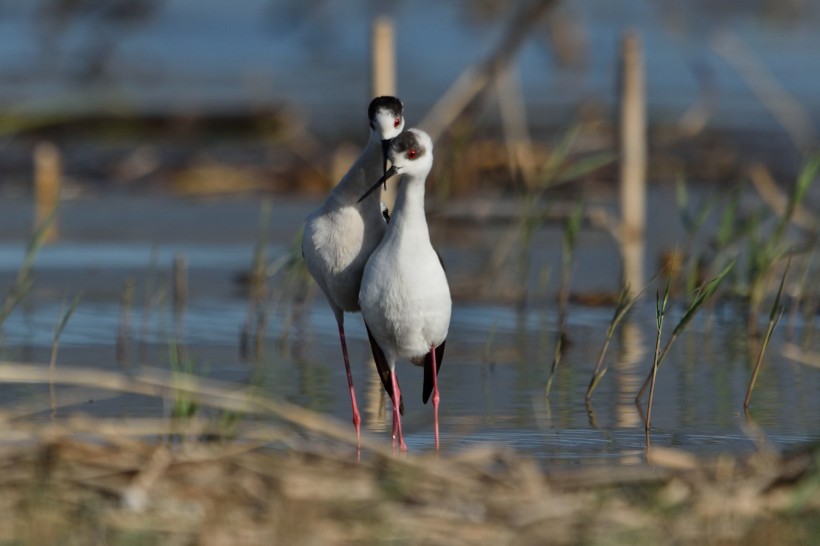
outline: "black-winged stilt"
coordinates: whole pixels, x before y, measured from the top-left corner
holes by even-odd
[[[362,153],[318,209],[307,217],[304,228],[302,251],[308,270],[324,293],[336,318],[347,376],[353,415],[352,419],[359,439],[361,420],[357,404],[344,331],[344,312],[355,312],[360,310],[358,298],[363,271],[369,257],[381,241],[387,227],[378,194],[364,200],[359,199],[370,183],[384,174],[387,163],[387,150],[391,139],[400,134],[404,127],[403,104],[396,97],[384,96],[372,100],[368,109],[370,128],[370,138]]]
[[[438,409],[440,400],[437,375],[441,365],[451,316],[451,298],[447,278],[439,257],[431,244],[424,209],[425,182],[433,163],[433,146],[429,135],[417,129],[409,129],[392,140],[389,152],[391,167],[384,175],[361,199],[367,199],[379,186],[392,176],[401,174],[395,206],[384,238],[371,255],[363,274],[359,302],[381,378],[393,403],[393,445],[398,441],[401,450],[406,450],[401,427],[401,394],[396,378],[395,365],[398,358],[407,359],[424,368],[423,403],[427,402],[432,393],[436,449],[439,445]]]

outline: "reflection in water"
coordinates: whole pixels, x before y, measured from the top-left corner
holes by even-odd
[[[383,432],[389,430],[388,423],[388,415],[392,410],[392,406],[388,408],[387,398],[380,378],[377,371],[375,363],[371,356],[367,360],[365,378],[365,386],[364,390],[365,400],[365,419],[364,426],[369,430],[375,432]]]
[[[638,427],[643,425],[634,402],[635,395],[643,380],[640,368],[640,364],[645,361],[648,349],[644,338],[644,334],[641,327],[627,319],[620,328],[622,349],[615,365],[617,371],[618,395],[615,425],[620,428]]]

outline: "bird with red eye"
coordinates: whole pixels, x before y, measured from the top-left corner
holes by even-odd
[[[401,174],[393,215],[383,239],[368,260],[362,278],[359,301],[377,370],[393,406],[392,443],[404,452],[407,448],[401,426],[402,402],[401,391],[396,378],[396,361],[406,359],[423,368],[422,402],[432,399],[435,448],[439,449],[439,403],[438,372],[442,363],[451,315],[452,303],[447,277],[439,257],[432,246],[424,211],[425,182],[433,163],[433,145],[429,135],[418,129],[409,129],[392,140],[389,155],[392,166],[370,191],[375,190],[389,178]]]
[[[382,96],[373,99],[368,108],[370,132],[368,142],[359,157],[336,185],[319,208],[312,212],[305,221],[302,242],[302,252],[307,269],[325,295],[336,320],[348,385],[353,421],[358,441],[360,437],[361,419],[355,393],[344,328],[344,314],[360,311],[358,298],[363,270],[370,255],[381,242],[387,226],[378,195],[366,201],[357,199],[374,179],[380,177],[386,171],[388,145],[404,129],[403,106],[398,97]],[[392,385],[386,388],[392,394]]]

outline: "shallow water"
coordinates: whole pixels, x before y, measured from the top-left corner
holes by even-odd
[[[169,367],[169,342],[183,343],[197,373],[224,380],[256,384],[267,393],[348,421],[350,409],[335,322],[323,298],[313,286],[303,306],[281,304],[270,309],[263,354],[253,362],[240,356],[240,335],[249,315],[247,291],[236,279],[250,268],[257,230],[259,202],[245,199],[222,204],[157,198],[122,200],[107,198],[73,202],[61,216],[62,242],[43,249],[37,259],[34,290],[3,325],[0,349],[2,358],[47,363],[55,327],[70,301],[80,295],[80,303],[60,339],[59,366],[89,366],[115,370],[143,365]],[[587,406],[583,396],[613,309],[570,305],[566,330],[570,343],[564,354],[549,399],[544,394],[559,320],[550,296],[521,310],[501,300],[457,298],[440,381],[443,450],[458,450],[475,444],[498,443],[532,454],[548,464],[642,463],[646,447],[641,416],[632,399],[650,364],[654,341],[654,307],[638,307],[616,335],[606,357],[610,369]],[[748,354],[744,321],[728,303],[700,315],[679,339],[660,371],[653,413],[652,445],[676,446],[699,453],[740,452],[752,449],[742,405],[753,360]],[[820,372],[788,361],[780,355],[786,329],[786,318],[776,332],[753,397],[751,416],[777,447],[787,448],[820,438]],[[371,363],[361,317],[349,314],[345,325],[365,432],[389,443],[390,408]],[[58,409],[60,416],[80,411],[100,416],[167,416],[169,403],[152,398],[61,388],[60,397],[77,402]],[[576,290],[617,290],[617,250],[598,232],[584,232],[574,282]],[[432,449],[432,407],[421,405],[421,370],[402,362],[397,370],[406,398],[405,430],[411,451]],[[7,287],[25,253],[20,237],[30,223],[21,203],[4,203],[10,213],[0,219],[0,287]],[[475,276],[475,257],[489,252],[479,241],[466,242],[459,230],[437,228],[433,235],[446,257],[453,285]],[[285,253],[310,202],[277,202],[266,255],[271,259]],[[167,284],[172,257],[185,256],[188,264],[189,298],[183,313],[175,320]],[[49,406],[43,386],[8,385],[0,389],[0,403],[7,408],[25,402]],[[555,262],[561,238],[549,227],[539,234],[536,261]],[[120,297],[128,278],[134,283],[134,304],[126,316],[126,345],[118,353],[116,341],[123,321]],[[89,213],[120,206],[119,221],[102,230],[88,229]],[[655,214],[662,214],[663,194],[654,194]],[[666,321],[673,326],[681,310],[674,307]],[[803,327],[798,321],[794,338],[801,339]],[[157,220],[142,221],[149,209]],[[214,216],[227,223],[214,227]],[[659,243],[646,252],[655,256]]]

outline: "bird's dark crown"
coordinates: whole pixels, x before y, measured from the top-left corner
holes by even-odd
[[[368,118],[372,121],[380,110],[386,110],[396,117],[399,117],[403,115],[403,104],[398,98],[391,96],[381,96],[373,99],[368,108]]]
[[[411,130],[406,130],[393,139],[391,146],[396,153],[403,153],[411,149],[415,149],[418,156],[422,156],[425,153],[426,149],[416,134]]]

